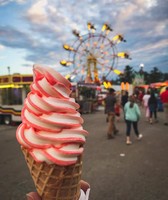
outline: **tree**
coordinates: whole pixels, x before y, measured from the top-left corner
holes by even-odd
[[[149,82],[150,83],[160,82],[163,81],[163,75],[161,71],[156,67],[154,67],[153,70],[150,71]]]
[[[168,80],[168,73],[163,73],[156,67],[154,67],[150,72],[144,71],[143,72],[144,79],[144,83],[147,84],[158,82],[162,82]],[[127,82],[131,84],[132,84],[134,79],[136,76],[136,75],[140,74],[140,71],[134,71],[133,68],[128,65],[126,67],[125,65],[124,73],[120,75],[119,75],[117,79],[112,81],[114,85],[115,84],[120,84],[122,82]]]
[[[150,84],[150,74],[148,72],[144,71],[144,80],[145,84]]]
[[[163,76],[163,81],[168,81],[168,73],[164,73]]]
[[[118,82],[119,80],[120,84],[122,82],[127,82],[131,84],[134,77],[134,72],[133,67],[132,67],[128,65],[126,67],[125,65],[124,73],[120,75],[117,81]]]
[[[125,80],[126,82],[131,83],[132,83],[132,81],[134,77],[134,72],[133,67],[131,67],[128,65],[127,65],[124,70]]]

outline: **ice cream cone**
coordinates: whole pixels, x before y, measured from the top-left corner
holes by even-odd
[[[82,169],[82,156],[84,148],[83,149],[88,132],[83,129],[83,120],[80,114],[77,110],[79,106],[74,99],[70,97],[71,89],[71,83],[60,74],[53,69],[48,67],[43,67],[36,65],[33,67],[34,79],[30,88],[31,90],[24,102],[24,105],[22,111],[22,124],[17,128],[16,135],[17,139],[20,144],[31,175],[33,179],[36,189],[42,200],[78,200],[80,195],[80,184]]]
[[[48,164],[45,162],[41,162],[39,163],[35,161],[26,148],[22,147],[22,151],[24,155],[33,180],[37,191],[40,196],[43,200],[78,200],[80,195],[80,188],[79,181],[81,180],[82,166],[82,156],[80,156],[79,155],[77,163],[72,165],[66,166],[61,166],[54,164]]]

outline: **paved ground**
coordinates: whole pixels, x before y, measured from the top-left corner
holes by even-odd
[[[164,126],[162,121],[163,117],[163,113],[158,113],[159,119],[159,123],[151,125],[149,124],[142,118],[139,125],[140,132],[144,135],[143,141],[137,141],[133,134],[132,135],[133,144],[128,147],[125,143],[125,124],[123,120],[116,124],[121,133],[113,140],[106,140],[106,129],[107,125],[103,111],[98,111],[93,114],[84,114],[85,123],[84,126],[90,133],[85,146],[83,170],[83,179],[88,181],[91,186],[91,191],[90,200],[168,200],[168,130],[168,126]],[[1,171],[0,176],[0,200],[20,200],[25,199],[25,194],[30,191],[34,190],[33,184],[19,146],[15,138],[15,132],[17,127],[8,127],[0,124],[0,157],[1,155],[0,167]]]

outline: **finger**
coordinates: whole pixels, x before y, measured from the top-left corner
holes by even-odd
[[[89,182],[88,184],[86,181],[82,180],[80,182],[80,186],[82,190],[86,193],[86,192],[88,189],[89,188],[90,188]]]
[[[40,196],[36,193],[38,192],[31,192],[27,194],[26,193],[27,200],[41,200]]]

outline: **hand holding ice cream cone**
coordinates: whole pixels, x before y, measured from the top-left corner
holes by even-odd
[[[82,194],[79,199],[80,200],[88,200],[89,194],[87,194],[87,193],[91,192],[87,190],[90,190],[90,185],[86,182],[82,180],[81,179],[80,184],[81,189],[84,193],[83,197]],[[38,194],[37,192],[31,192],[26,195],[27,196],[27,200],[41,200],[41,198]]]
[[[34,74],[34,80],[30,87],[31,91],[26,97],[22,111],[22,123],[18,128],[16,134],[17,139],[20,144],[23,153],[36,188],[38,194],[35,194],[37,199],[39,195],[42,200],[78,200],[80,195],[80,184],[82,169],[82,156],[86,137],[89,133],[82,128],[83,120],[80,114],[77,110],[79,106],[75,101],[75,99],[70,97],[71,89],[71,83],[60,74],[53,69],[48,67],[43,67],[35,65],[33,70]],[[32,193],[28,196],[31,198]]]

